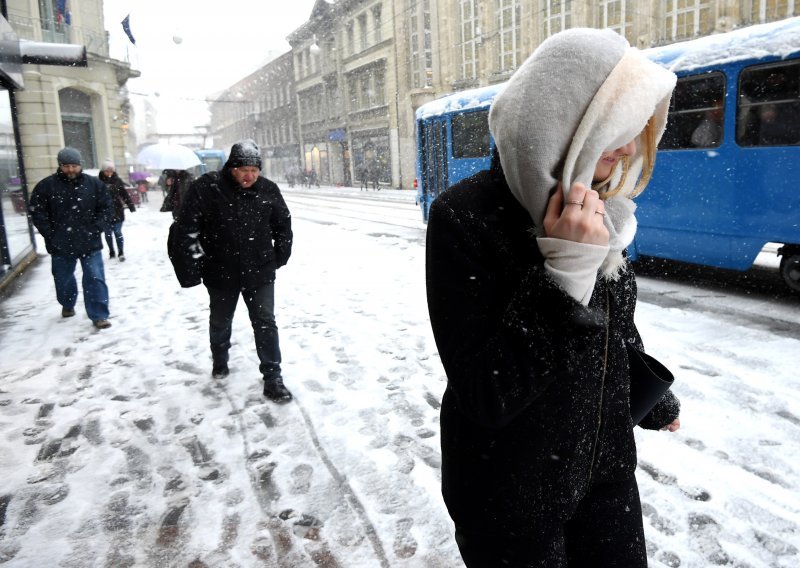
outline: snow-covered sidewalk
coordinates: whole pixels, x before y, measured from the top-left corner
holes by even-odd
[[[411,221],[377,231],[351,220],[338,222],[329,204],[303,211],[299,191],[283,189],[295,215],[295,248],[289,264],[278,272],[275,302],[287,383],[296,401],[280,407],[263,399],[251,328],[243,303],[235,319],[230,377],[212,381],[207,341],[207,296],[203,288],[180,289],[172,272],[164,245],[171,215],[158,212],[161,197],[156,194],[124,223],[127,262],[106,262],[113,327],[99,332],[90,325],[79,299],[76,318],[62,319],[55,299],[48,258],[44,255],[20,281],[22,287],[0,305],[0,564],[13,567],[158,566],[227,567],[280,566],[456,568],[462,566],[440,493],[439,404],[446,384],[428,323],[424,286],[424,232]],[[651,566],[785,568],[798,565],[800,542],[800,386],[793,359],[799,342],[735,324],[722,326],[710,316],[639,302],[638,320],[644,339],[679,376],[675,388],[683,403],[683,429],[674,435],[639,431],[640,481]],[[414,204],[412,192],[380,191],[362,197]]]
[[[235,318],[230,377],[223,381],[212,381],[207,343],[207,297],[203,288],[179,289],[165,253],[165,238],[171,216],[158,211],[159,197],[151,191],[151,202],[128,216],[124,226],[127,262],[106,261],[113,327],[103,331],[94,330],[78,302],[75,318],[61,319],[45,255],[23,279],[24,288],[1,304],[0,454],[0,560],[12,566],[220,566],[460,566],[438,487],[438,402],[443,386],[419,297],[425,291],[419,269],[422,250],[401,252],[392,258],[397,272],[369,271],[372,260],[382,255],[386,244],[343,231],[323,235],[313,224],[296,226],[296,246],[290,264],[279,272],[275,306],[282,339],[285,382],[296,394],[295,403],[279,407],[263,399],[250,326],[243,303]]]

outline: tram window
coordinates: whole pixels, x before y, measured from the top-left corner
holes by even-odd
[[[740,79],[737,119],[737,142],[743,146],[767,146],[796,145],[800,144],[800,62],[761,65],[750,67],[742,71]]]
[[[716,72],[701,75],[684,77],[678,80],[670,105],[669,114],[666,129],[659,145],[659,149],[711,148],[721,145],[723,134],[725,87],[725,76],[721,73]]]
[[[490,150],[490,139],[488,123],[488,111],[478,111],[455,115],[452,119],[452,143],[453,149],[452,153],[454,158],[476,158],[489,156]]]

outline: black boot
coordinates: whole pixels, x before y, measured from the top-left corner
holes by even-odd
[[[220,351],[216,352],[212,348],[212,378],[218,379],[226,377],[229,375],[229,369],[227,364],[228,360],[228,355],[227,350],[223,352]]]
[[[281,377],[269,379],[265,377],[264,380],[264,385],[263,392],[265,397],[276,403],[286,403],[292,400],[292,394],[285,386]]]

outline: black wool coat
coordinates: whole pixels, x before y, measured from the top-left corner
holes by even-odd
[[[248,189],[241,188],[225,169],[221,172],[207,173],[193,182],[186,193],[177,219],[171,228],[168,243],[168,251],[181,286],[190,287],[202,283],[213,288],[236,289],[253,289],[274,281],[277,268],[286,264],[291,254],[292,242],[291,215],[277,185],[262,176]]]
[[[629,409],[629,369],[625,341],[641,348],[641,340],[633,320],[637,286],[630,268],[616,281],[598,278],[588,308],[567,295],[547,273],[533,233],[531,217],[510,192],[501,170],[497,167],[464,180],[442,194],[431,206],[427,235],[426,269],[429,312],[435,339],[448,380],[441,408],[442,488],[446,506],[457,525],[486,534],[536,535],[536,527],[567,521],[591,485],[632,477],[636,466],[636,451]],[[640,425],[658,429],[678,417],[679,401],[669,392]]]
[[[101,170],[98,177],[106,186],[113,202],[114,210],[113,222],[124,222],[125,218],[125,208],[127,207],[131,212],[135,211],[135,206],[130,196],[124,183],[115,171],[111,176],[106,176]]]
[[[81,173],[73,180],[69,179],[60,171],[43,179],[36,185],[30,197],[29,210],[33,224],[44,238],[47,252],[51,254],[75,257],[80,257],[102,249],[101,234],[112,224],[113,214],[113,205],[106,187],[98,178]]]

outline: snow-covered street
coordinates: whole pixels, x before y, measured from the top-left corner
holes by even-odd
[[[439,489],[440,459],[438,413],[445,380],[428,322],[424,282],[424,230],[411,191],[289,190],[281,185],[294,219],[295,244],[289,264],[278,272],[276,306],[285,381],[296,400],[280,407],[263,398],[252,331],[243,302],[234,321],[229,378],[211,379],[205,288],[180,289],[165,251],[170,214],[158,212],[161,192],[150,191],[150,202],[125,217],[126,262],[106,261],[113,327],[99,332],[91,326],[79,298],[76,317],[61,319],[43,243],[37,235],[41,257],[0,306],[0,563],[10,567],[359,567],[455,568],[462,565]],[[637,430],[640,466],[638,471],[651,567],[789,568],[800,565],[800,379],[796,371],[798,338],[691,309],[678,302],[667,306],[640,300],[636,318],[646,346],[676,373],[675,391],[683,403],[681,430],[675,434]],[[659,298],[664,286],[648,277],[639,281],[644,297]],[[744,301],[741,309],[771,316],[769,308]]]

